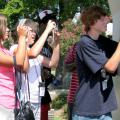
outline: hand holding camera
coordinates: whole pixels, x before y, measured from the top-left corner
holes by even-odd
[[[49,34],[52,30],[56,29],[56,23],[54,21],[50,20],[49,20],[47,24],[46,30],[48,30]]]
[[[56,23],[54,21],[50,20],[49,20],[47,25],[46,30],[48,30],[50,34],[51,31],[52,34],[48,36],[47,40],[49,45],[51,46],[55,46],[53,45],[58,41],[60,34],[58,31],[57,26],[56,28]]]
[[[17,27],[17,32],[19,37],[25,37],[26,39],[28,31],[26,26],[24,24],[26,21],[26,19],[21,19],[19,22],[18,26]]]
[[[48,36],[47,40],[48,44],[52,47],[56,44],[59,43],[59,39],[60,33],[57,31],[53,29],[52,32],[52,34]]]
[[[27,35],[27,27],[25,26],[18,26],[17,28],[17,32],[19,37],[26,37]]]

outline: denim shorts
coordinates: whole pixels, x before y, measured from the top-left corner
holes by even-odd
[[[111,113],[109,113],[99,116],[86,116],[88,117],[84,116],[79,116],[75,114],[76,115],[72,115],[72,120],[112,120],[112,116]]]

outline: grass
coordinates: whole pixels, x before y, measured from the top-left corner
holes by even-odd
[[[58,117],[54,117],[54,120],[60,120],[62,119]]]
[[[54,115],[54,120],[67,120],[67,93],[62,93],[60,94],[52,101],[51,108],[55,110],[56,112]]]
[[[61,93],[59,96],[52,101],[52,108],[57,110],[63,107],[67,102],[66,93]]]

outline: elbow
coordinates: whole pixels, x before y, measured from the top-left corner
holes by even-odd
[[[107,70],[109,73],[115,73],[116,69],[115,68],[111,68]]]
[[[28,68],[23,68],[22,66],[22,72],[24,73],[28,73]]]
[[[114,73],[116,71],[117,67],[115,65],[111,65],[104,68],[110,73]]]
[[[23,66],[22,69],[23,73],[28,73],[29,68],[29,64],[28,66]]]
[[[52,67],[54,68],[57,68],[58,64],[56,64]]]
[[[28,53],[29,57],[34,58],[38,56],[38,54],[36,52],[32,51],[31,51]]]
[[[24,64],[25,63],[21,61],[17,61],[17,66],[18,68],[22,68]]]
[[[29,57],[33,58],[36,58],[37,56],[37,54],[34,54]]]
[[[51,63],[49,67],[53,69],[57,68],[58,64],[59,63],[52,63],[54,64]]]
[[[39,55],[35,52],[32,52],[32,57],[34,58],[38,56]]]
[[[19,57],[18,60],[16,56],[16,66],[19,68],[23,68],[24,64],[24,59],[20,59]]]
[[[22,64],[23,63],[19,63],[18,62],[17,67],[19,70],[21,69],[23,73],[27,73],[29,69],[29,65],[24,65],[24,63]]]

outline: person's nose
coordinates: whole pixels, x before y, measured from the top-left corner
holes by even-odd
[[[108,16],[107,17],[106,15],[105,20],[108,24],[111,20],[112,19]]]

